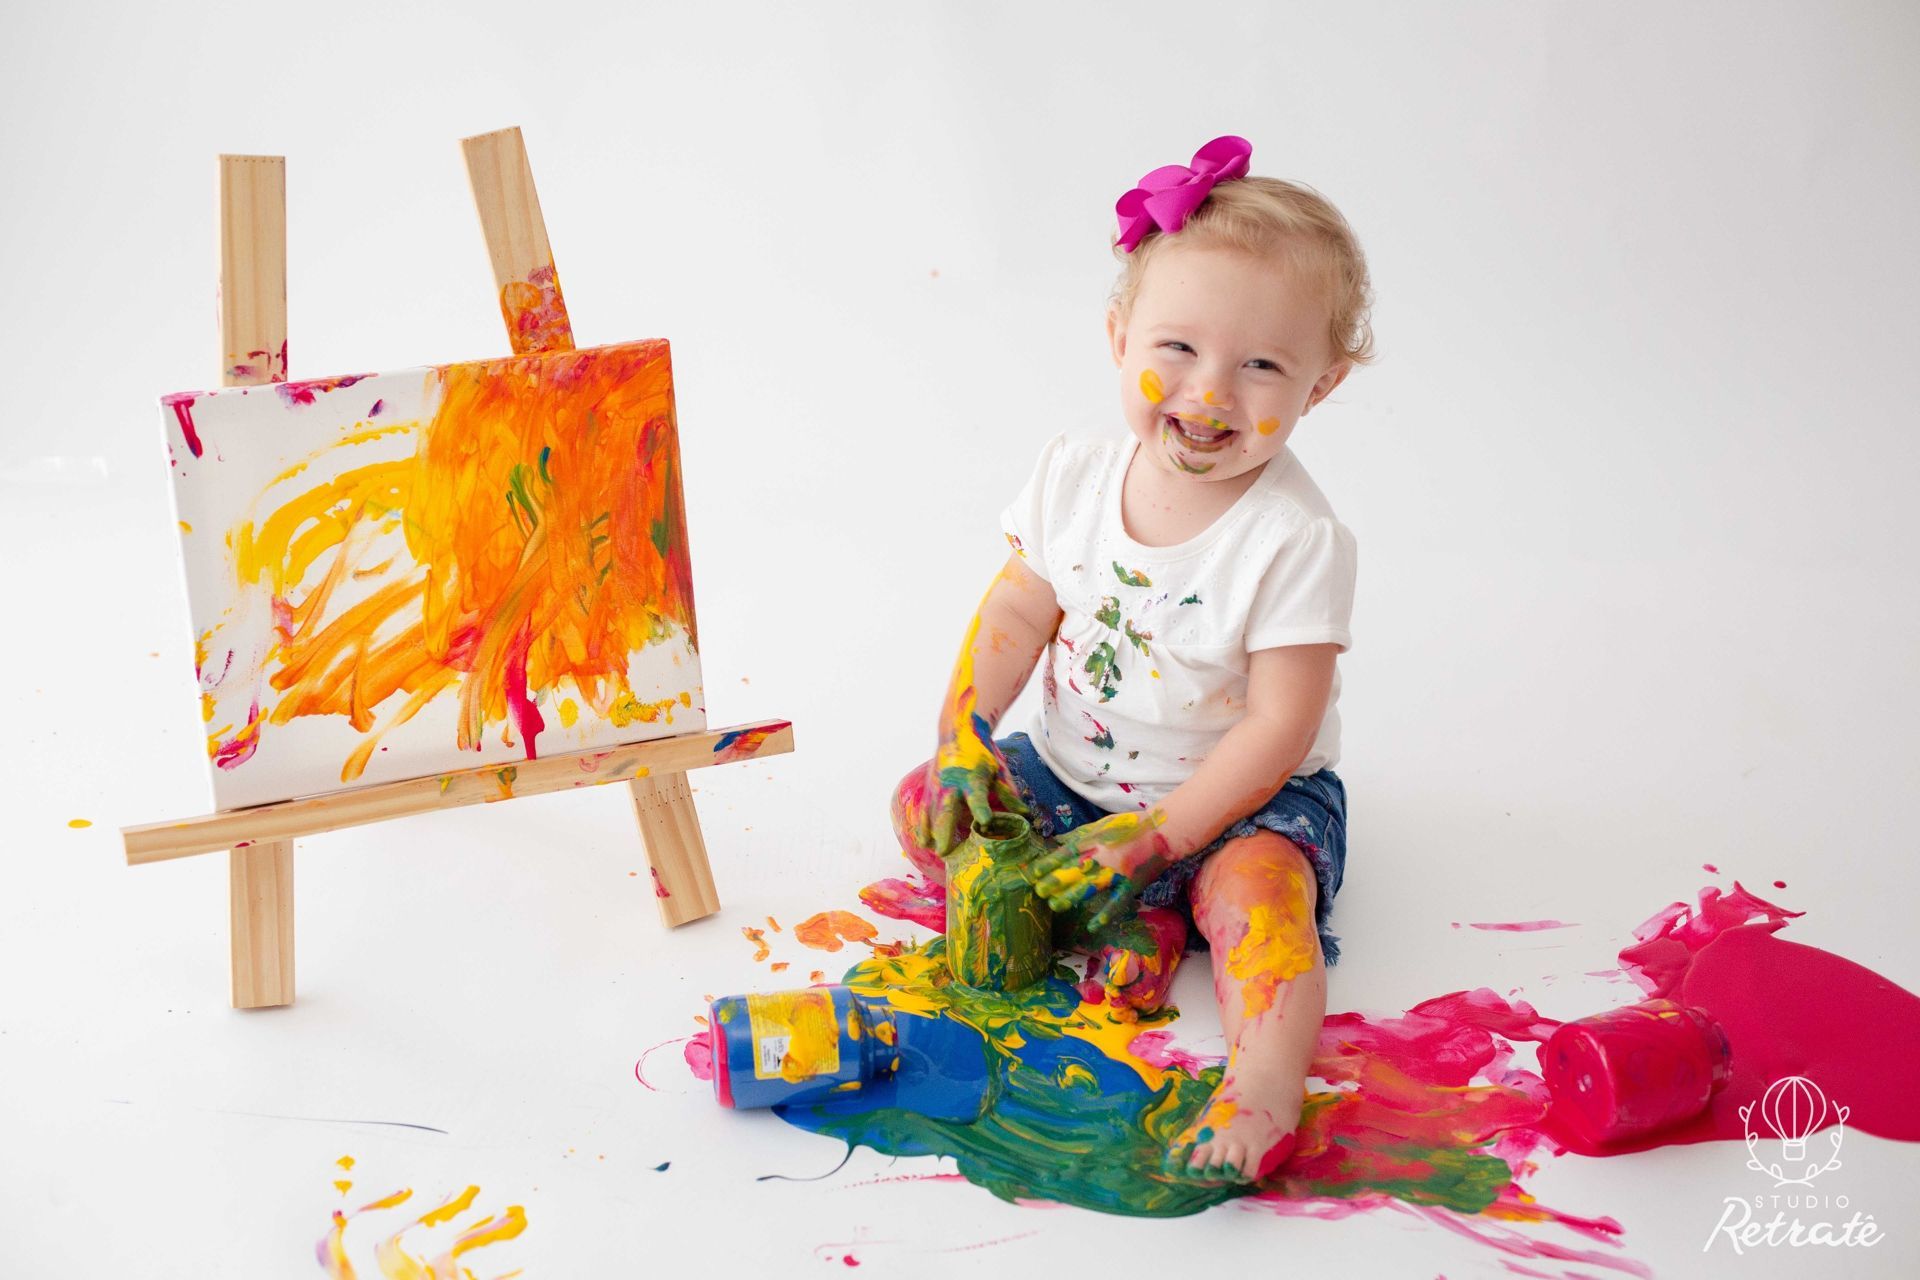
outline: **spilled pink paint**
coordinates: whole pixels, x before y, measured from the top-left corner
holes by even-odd
[[[1572,923],[1553,919],[1506,922],[1469,922],[1469,926],[1479,930],[1514,932],[1527,932],[1557,928],[1578,927]]]

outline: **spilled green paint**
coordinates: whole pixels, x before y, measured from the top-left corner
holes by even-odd
[[[876,957],[850,968],[844,981],[858,993],[883,998],[900,1009],[952,1018],[978,1030],[989,1044],[991,1081],[986,1112],[972,1124],[935,1119],[897,1108],[850,1109],[850,1103],[779,1108],[787,1122],[889,1155],[950,1157],[961,1175],[1005,1201],[1042,1200],[1128,1216],[1178,1218],[1242,1196],[1292,1200],[1320,1197],[1361,1201],[1381,1195],[1473,1214],[1491,1206],[1515,1175],[1505,1161],[1479,1148],[1488,1138],[1435,1145],[1403,1140],[1365,1126],[1346,1131],[1335,1119],[1350,1095],[1326,1090],[1307,1096],[1300,1131],[1330,1130],[1328,1148],[1306,1168],[1289,1167],[1281,1177],[1256,1185],[1201,1182],[1164,1169],[1165,1153],[1202,1110],[1221,1081],[1223,1066],[1158,1070],[1126,1051],[1129,1039],[1177,1019],[1174,1009],[1121,1023],[1104,1006],[1081,1002],[1068,969],[1056,965],[1046,980],[1015,992],[980,991],[953,984],[947,971],[944,938],[896,954]]]

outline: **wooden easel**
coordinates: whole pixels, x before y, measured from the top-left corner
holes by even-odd
[[[234,1008],[278,1007],[294,1000],[293,843],[296,838],[417,813],[577,787],[624,781],[630,789],[662,919],[670,928],[713,914],[720,904],[686,775],[690,769],[786,753],[794,748],[790,721],[771,720],[526,761],[509,768],[490,765],[324,795],[121,829],[129,866],[229,849],[232,1001]],[[239,387],[287,380],[287,342],[284,156],[220,157],[222,385]],[[515,354],[572,350],[574,346],[520,130],[512,128],[462,140],[469,176]]]

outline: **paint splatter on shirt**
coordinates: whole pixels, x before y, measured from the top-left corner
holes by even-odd
[[[1330,643],[1348,649],[1357,555],[1355,541],[1291,450],[1282,450],[1228,512],[1199,534],[1173,547],[1148,547],[1130,538],[1120,517],[1121,485],[1136,448],[1131,437],[1108,441],[1071,440],[1062,434],[1047,442],[1025,487],[1001,515],[1002,531],[1019,542],[1027,565],[1052,586],[1063,615],[1043,658],[1041,708],[1025,727],[1043,761],[1068,787],[1097,806],[1115,812],[1157,802],[1187,778],[1246,711],[1250,654],[1261,648]],[[1338,762],[1340,745],[1338,668],[1316,741],[1295,773],[1310,774]]]

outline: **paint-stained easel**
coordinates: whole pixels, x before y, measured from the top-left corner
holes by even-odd
[[[687,777],[690,769],[791,752],[794,743],[790,721],[772,720],[542,758],[506,768],[492,765],[121,830],[129,866],[229,849],[232,1003],[237,1009],[287,1005],[294,1000],[293,849],[295,839],[433,810],[621,781],[630,789],[662,920],[672,927],[716,913],[720,906]],[[285,157],[221,156],[220,165],[222,385],[243,387],[287,380]],[[462,147],[514,354],[573,350],[573,339],[521,133],[512,128],[463,140]]]

